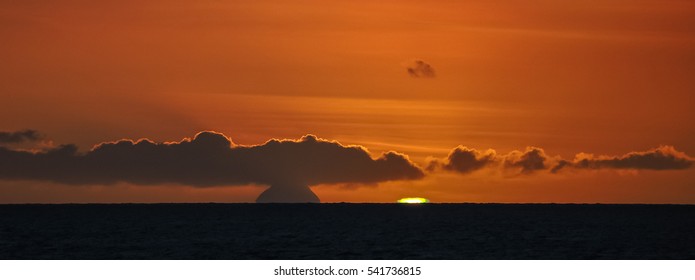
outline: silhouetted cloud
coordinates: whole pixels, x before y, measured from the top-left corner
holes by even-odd
[[[406,69],[408,73],[411,77],[419,78],[420,77],[427,78],[431,78],[435,77],[435,71],[433,67],[429,64],[421,60],[416,60],[406,65]]]
[[[444,161],[437,160],[430,162],[427,169],[430,171],[440,168],[445,170],[454,171],[460,173],[469,173],[478,170],[495,162],[496,158],[496,154],[495,151],[490,149],[484,152],[477,151],[477,150],[462,146],[459,146],[451,151]]]
[[[430,162],[427,168],[428,171],[435,171],[438,169],[460,173],[464,174],[473,172],[485,168],[500,168],[517,172],[521,174],[530,174],[538,170],[542,170],[546,168],[546,161],[548,158],[542,149],[534,147],[528,147],[524,152],[518,151],[513,151],[505,155],[498,154],[495,150],[489,149],[485,151],[481,151],[463,146],[459,146],[452,150],[444,160],[434,160]]]
[[[371,183],[394,180],[421,179],[425,174],[403,154],[388,152],[375,159],[371,158],[367,150],[360,146],[346,146],[334,141],[330,141],[307,135],[298,140],[271,140],[261,145],[251,146],[236,145],[223,134],[205,131],[198,134],[191,140],[185,139],[179,142],[157,143],[147,140],[132,141],[124,140],[99,144],[87,153],[79,154],[75,145],[64,145],[46,151],[35,153],[12,150],[0,147],[0,179],[36,179],[68,184],[113,184],[119,182],[138,184],[150,184],[173,183],[202,187],[207,186],[261,184],[284,188],[296,188],[301,192],[309,185],[339,183]]]
[[[38,141],[43,139],[43,137],[38,131],[34,130],[23,130],[19,131],[11,132],[0,131],[0,144],[14,144],[26,142],[33,142]]]
[[[542,170],[546,168],[546,163],[547,157],[543,149],[538,148],[534,147],[527,147],[525,152],[514,151],[504,157],[504,166],[508,168],[519,168],[522,174],[529,174],[534,172],[538,170]]]
[[[607,168],[616,169],[635,169],[658,170],[676,170],[690,168],[693,164],[693,159],[682,152],[677,151],[673,146],[663,146],[648,151],[640,152],[631,152],[621,156],[596,156],[589,154],[581,153],[577,155],[573,161],[561,161],[550,170],[555,174],[564,168],[570,167],[580,169],[603,169]]]
[[[695,160],[671,146],[664,146],[644,152],[631,152],[621,156],[598,156],[582,153],[576,155],[575,159],[571,161],[555,157],[549,157],[543,149],[535,147],[527,147],[525,151],[513,151],[505,155],[500,155],[490,149],[484,152],[460,146],[450,152],[446,159],[431,161],[427,168],[428,171],[445,170],[464,174],[485,168],[501,168],[505,170],[516,170],[521,174],[531,174],[535,172],[547,170],[553,174],[567,168],[586,169],[632,169],[655,170],[673,170],[690,168]]]

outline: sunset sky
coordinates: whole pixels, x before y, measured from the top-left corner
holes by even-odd
[[[144,180],[116,171],[107,178],[74,181],[61,175],[39,175],[34,159],[17,168],[13,155],[39,158],[67,143],[80,147],[70,159],[94,155],[102,142],[145,139],[182,148],[201,131],[216,131],[210,139],[231,139],[231,146],[263,151],[270,139],[294,139],[280,142],[290,150],[305,143],[310,154],[313,141],[339,151],[369,152],[376,167],[383,152],[396,151],[394,162],[404,159],[422,171],[423,176],[406,176],[384,164],[391,175],[368,174],[346,165],[352,177],[302,178],[324,202],[393,202],[402,197],[424,196],[434,202],[695,203],[695,52],[695,1],[634,0],[570,1],[482,1],[305,1],[140,1],[26,1],[0,2],[0,147],[0,203],[71,202],[253,202],[269,183],[262,178],[235,177],[208,184],[165,178]],[[205,165],[205,156],[194,157]]]

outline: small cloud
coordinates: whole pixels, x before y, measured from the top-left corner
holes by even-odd
[[[433,78],[436,76],[434,68],[429,64],[421,60],[415,60],[410,62],[405,65],[407,73],[414,78]]]

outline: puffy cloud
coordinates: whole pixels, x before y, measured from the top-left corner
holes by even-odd
[[[672,170],[685,169],[692,166],[694,160],[682,152],[677,151],[673,146],[662,146],[655,149],[641,152],[631,152],[621,156],[595,156],[591,154],[580,153],[576,155],[573,161],[561,160],[550,171],[556,173],[565,168],[570,167],[580,169],[603,169],[607,168],[614,169],[635,169],[658,170]]]
[[[69,184],[111,184],[122,182],[145,185],[150,184],[175,183],[199,187],[229,185],[261,184],[305,192],[309,185],[339,183],[372,183],[385,181],[418,179],[424,176],[424,172],[404,155],[394,152],[388,152],[375,159],[362,146],[349,146],[308,135],[298,140],[271,140],[261,145],[249,146],[236,145],[223,134],[207,131],[199,133],[192,139],[185,139],[179,142],[157,143],[145,139],[140,141],[124,140],[99,144],[87,153],[79,154],[75,145],[64,145],[47,151],[35,153],[12,150],[0,147],[0,179],[33,179]]]
[[[406,69],[408,73],[411,77],[418,78],[422,77],[423,78],[432,78],[436,77],[434,68],[429,64],[421,60],[416,60],[411,62],[406,65]]]
[[[43,140],[43,136],[39,132],[35,130],[23,130],[19,131],[10,132],[0,131],[0,144],[14,144],[28,142],[33,142]]]
[[[335,183],[368,183],[404,179],[417,179],[423,176],[422,171],[405,156],[394,152],[389,152],[376,159],[372,159],[367,150],[359,146],[344,146],[337,142],[320,139],[312,135],[305,136],[298,140],[271,140],[261,145],[251,146],[234,145],[231,140],[222,134],[213,132],[201,132],[191,140],[167,143],[155,143],[146,139],[137,141],[124,140],[99,144],[86,154],[78,154],[75,145],[64,145],[46,152],[34,153],[0,148],[0,179],[39,179],[70,184],[110,184],[119,182],[139,184],[177,183],[194,186],[232,185],[255,183],[260,184],[296,183],[309,185]]]
[[[529,174],[539,170],[547,169],[545,163],[548,158],[543,150],[539,148],[533,147],[527,147],[525,152],[514,151],[504,157],[504,166],[508,168],[519,168],[522,174]]]
[[[459,146],[451,151],[444,161],[436,160],[430,163],[427,169],[431,171],[440,168],[450,171],[454,171],[460,173],[469,173],[480,169],[494,163],[496,159],[496,152],[490,149],[484,152],[477,151],[477,150],[462,146]]]
[[[448,156],[443,160],[436,159],[430,162],[427,168],[428,171],[435,171],[439,169],[464,174],[470,173],[485,168],[501,168],[505,170],[509,170],[523,174],[530,174],[538,170],[546,169],[546,162],[548,158],[542,149],[534,147],[527,147],[524,152],[518,151],[513,151],[505,155],[497,154],[495,150],[489,149],[485,151],[481,151],[463,146],[458,146],[450,152]]]

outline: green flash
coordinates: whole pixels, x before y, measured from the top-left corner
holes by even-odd
[[[400,203],[417,204],[428,203],[429,201],[428,199],[419,197],[410,197],[406,198],[403,198],[398,200],[397,202]]]

